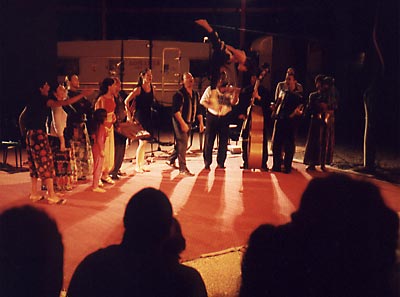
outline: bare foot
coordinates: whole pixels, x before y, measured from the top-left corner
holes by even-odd
[[[213,30],[211,26],[209,24],[207,20],[203,19],[197,19],[199,20],[195,20],[195,23],[199,25],[204,28],[207,32],[212,32]]]
[[[29,198],[32,202],[36,202],[44,199],[44,196],[40,193],[36,193],[34,194],[30,194]]]
[[[47,200],[49,204],[55,204],[62,205],[66,203],[68,201],[65,199],[59,198],[57,195],[53,197],[47,197]]]

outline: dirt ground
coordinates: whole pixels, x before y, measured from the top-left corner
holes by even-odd
[[[353,171],[372,176],[380,180],[383,180],[391,183],[400,184],[400,153],[386,148],[378,148],[376,155],[376,168],[374,172],[365,172],[363,165],[363,152],[362,148],[355,148],[348,145],[337,143],[335,147],[333,162],[330,166],[343,170]],[[300,138],[297,142],[295,157],[297,161],[303,160],[304,154],[305,140]]]

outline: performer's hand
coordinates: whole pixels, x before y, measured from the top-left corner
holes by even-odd
[[[303,106],[298,106],[295,110],[295,115],[302,115],[303,113]]]
[[[181,130],[186,133],[187,132],[189,131],[189,127],[186,123],[182,123],[181,126]]]
[[[200,122],[199,125],[199,132],[202,133],[203,133],[205,129],[204,124],[205,123]]]
[[[245,118],[247,117],[243,114],[239,114],[238,117],[238,119],[243,120],[247,119]]]

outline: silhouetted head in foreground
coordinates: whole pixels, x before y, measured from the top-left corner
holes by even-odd
[[[333,174],[326,177],[311,180],[304,192],[298,210],[292,216],[292,222],[280,226],[262,225],[255,230],[250,237],[248,248],[243,258],[241,297],[250,296],[283,296],[310,297],[329,296],[333,297],[352,296],[374,297],[394,296],[395,289],[394,271],[396,260],[396,248],[398,235],[399,219],[396,213],[385,205],[383,198],[378,187],[369,181],[338,174]],[[266,295],[258,294],[266,291]]]
[[[343,175],[334,174],[324,178],[317,178],[311,181],[303,194],[299,209],[293,216],[293,224],[296,230],[304,236],[308,254],[307,264],[316,271],[320,270],[319,280],[326,278],[325,282],[331,286],[335,283],[340,284],[341,288],[334,288],[339,292],[345,292],[386,295],[396,259],[396,251],[399,223],[397,214],[386,206],[378,187],[370,182]],[[367,288],[366,292],[361,292],[362,288]],[[322,279],[322,273],[326,274]]]
[[[385,290],[389,289],[389,282],[395,259],[399,222],[396,213],[387,207],[377,186],[365,180],[361,180],[344,175],[334,174],[324,178],[317,178],[311,181],[303,194],[299,209],[293,216],[293,224],[296,230],[306,238],[307,254],[307,265],[321,274],[313,276],[320,281],[324,280],[327,286],[331,286],[330,291],[361,293],[367,294],[374,292],[386,297]],[[334,288],[335,283],[341,287]],[[368,292],[362,292],[366,287]]]
[[[63,279],[63,247],[62,238],[58,230],[56,223],[43,211],[30,206],[24,206],[9,209],[3,212],[0,216],[0,296],[26,296],[49,297],[58,297],[61,290]]]
[[[127,206],[124,217],[124,221],[125,231],[122,244],[132,246],[133,249],[137,251],[144,250],[152,250],[161,248],[162,243],[169,237],[172,220],[172,206],[167,196],[162,191],[152,188],[144,188],[138,192],[132,197]]]

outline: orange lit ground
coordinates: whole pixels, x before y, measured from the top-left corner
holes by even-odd
[[[69,202],[63,206],[51,206],[41,202],[34,205],[46,210],[51,216],[55,218],[62,233],[65,249],[65,285],[66,287],[77,264],[89,253],[97,249],[120,241],[123,230],[122,221],[125,206],[131,196],[140,189],[148,186],[161,189],[169,196],[176,214],[182,225],[187,242],[187,250],[182,254],[184,260],[194,259],[203,254],[215,252],[229,248],[244,245],[251,231],[260,224],[267,222],[277,224],[284,223],[290,220],[290,215],[298,206],[302,191],[313,176],[305,171],[305,166],[295,162],[292,174],[243,171],[239,169],[242,162],[241,155],[229,154],[226,163],[226,170],[215,170],[215,160],[210,172],[202,170],[203,162],[201,155],[198,151],[188,156],[188,166],[196,175],[192,177],[180,177],[177,170],[173,170],[165,164],[165,154],[156,151],[155,162],[150,165],[151,173],[135,174],[132,163],[127,161],[123,165],[123,169],[128,175],[112,186],[106,186],[107,193],[94,193],[90,191],[90,180],[85,183],[80,183],[70,192],[65,195]],[[28,196],[30,185],[28,172],[12,174],[0,171],[0,211],[10,207],[29,203]],[[388,205],[400,214],[400,186],[370,179],[379,185]],[[134,147],[127,151],[127,157],[133,156]],[[313,175],[322,177],[325,173],[316,171]],[[13,158],[9,157],[9,163]]]

